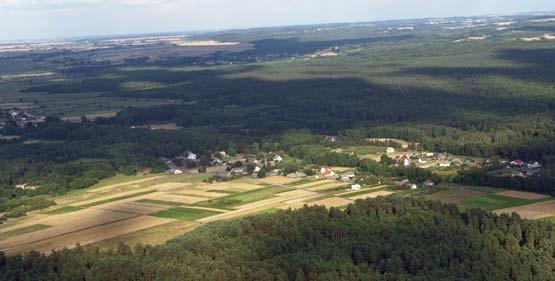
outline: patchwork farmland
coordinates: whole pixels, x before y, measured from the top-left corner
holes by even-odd
[[[77,191],[55,198],[56,206],[7,223],[0,226],[0,250],[11,255],[35,250],[44,253],[80,245],[94,245],[104,249],[112,248],[120,242],[132,243],[159,244],[204,224],[216,221],[235,219],[245,216],[263,214],[286,209],[294,209],[316,205],[341,208],[358,200],[396,194],[403,196],[406,192],[395,190],[388,185],[366,186],[360,190],[349,191],[350,185],[331,179],[294,179],[275,176],[262,179],[252,178],[243,178],[221,183],[209,183],[202,181],[211,175],[141,175],[137,176],[116,176],[88,189]],[[536,219],[548,219],[555,216],[554,200],[548,196],[533,193],[510,191],[501,189],[465,186],[451,186],[423,196],[428,199],[457,204],[460,208],[480,208],[498,213],[518,212],[523,218]]]
[[[80,245],[96,245],[102,247],[111,247],[118,242],[159,244],[193,229],[202,224],[220,220],[233,219],[280,209],[299,208],[305,205],[322,205],[328,207],[343,207],[357,199],[387,195],[391,193],[365,188],[367,194],[358,194],[352,198],[333,195],[346,192],[349,185],[326,179],[292,179],[284,177],[269,177],[262,179],[244,178],[222,183],[207,183],[202,181],[210,175],[141,175],[136,177],[118,176],[106,180],[97,185],[85,190],[81,190],[56,198],[57,205],[48,209],[30,214],[24,218],[10,221],[0,227],[0,250],[10,255],[35,250],[44,253]]]

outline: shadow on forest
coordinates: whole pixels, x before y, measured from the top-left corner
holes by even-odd
[[[266,39],[253,42],[253,49],[241,52],[240,54],[246,56],[257,56],[280,55],[286,54],[290,55],[295,54],[303,55],[316,52],[316,51],[324,49],[349,45],[364,44],[380,42],[390,42],[401,41],[415,38],[415,35],[400,35],[398,36],[370,37],[368,38],[331,40],[321,41],[301,41],[297,38],[279,39]]]
[[[493,67],[428,67],[408,68],[398,73],[402,75],[410,74],[446,77],[458,79],[461,79],[486,75],[498,75],[533,81],[548,82],[555,82],[555,49],[536,49],[532,50],[522,49],[510,49],[501,51],[495,54],[495,58],[506,60],[510,63],[520,64],[519,66]]]

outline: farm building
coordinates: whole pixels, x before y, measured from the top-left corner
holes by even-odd
[[[361,185],[359,184],[355,184],[351,185],[351,190],[353,191],[357,191],[361,190]]]
[[[168,174],[177,175],[183,174],[183,171],[179,169],[175,168],[173,168],[167,171]]]
[[[395,149],[392,147],[387,147],[386,149],[386,153],[389,154],[391,153],[395,153]]]
[[[332,167],[322,167],[320,170],[320,176],[323,177],[334,177],[336,175],[334,171],[330,168]]]

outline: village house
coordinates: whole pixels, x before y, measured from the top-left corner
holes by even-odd
[[[273,159],[274,162],[276,163],[280,163],[284,160],[283,159],[280,155],[275,155]]]
[[[513,166],[517,167],[521,167],[525,165],[524,161],[523,161],[519,159],[517,160],[512,161],[509,163]]]
[[[530,169],[538,169],[542,168],[541,164],[539,164],[536,160],[535,162],[527,164],[527,167]]]
[[[361,190],[361,185],[359,184],[353,184],[350,189],[353,191],[357,191]]]
[[[456,167],[461,167],[464,163],[460,158],[456,158],[452,160],[451,159],[451,164]]]
[[[179,169],[175,168],[171,168],[173,169],[169,169],[167,172],[168,174],[175,175],[179,175],[183,174],[183,171]]]
[[[395,180],[394,185],[399,188],[402,187],[407,186],[405,185],[410,184],[410,180],[408,179],[404,179],[406,180],[396,181]]]
[[[451,167],[451,162],[446,160],[442,160],[444,161],[439,161],[438,164],[439,167]]]
[[[287,178],[305,178],[308,176],[303,172],[294,172],[296,173],[291,173],[287,175]]]
[[[388,154],[395,153],[395,149],[392,147],[387,147],[386,150],[387,155]]]
[[[233,175],[236,176],[243,175],[245,172],[246,171],[242,168],[234,168],[229,172]]]
[[[448,159],[447,158],[447,154],[445,153],[439,153],[436,155],[436,159],[440,161]]]
[[[427,180],[422,184],[426,187],[431,187],[435,186],[435,183],[434,182],[430,180]]]
[[[329,177],[333,177],[337,174],[330,168],[332,167],[322,167],[320,170],[320,177],[329,178]]]
[[[405,155],[400,156],[397,160],[397,164],[400,165],[407,167],[411,165],[411,161],[412,161],[409,156],[405,154]]]

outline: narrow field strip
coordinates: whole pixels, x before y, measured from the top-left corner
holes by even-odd
[[[216,215],[221,213],[202,209],[196,209],[180,207],[175,207],[177,208],[173,208],[151,215],[155,217],[175,219],[186,221],[192,221],[206,217]]]
[[[135,193],[123,196],[116,197],[103,200],[97,201],[83,205],[76,205],[79,207],[83,208],[87,208],[95,206],[109,203],[113,202],[132,198],[140,196],[149,194],[157,191],[155,190],[151,190],[143,192]]]
[[[52,227],[51,226],[40,224],[36,224],[34,225],[33,225],[17,229],[5,232],[0,233],[0,240],[2,240],[10,238],[16,236],[33,232],[42,230],[48,228]]]

